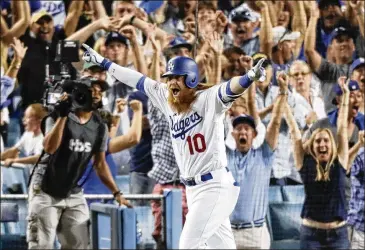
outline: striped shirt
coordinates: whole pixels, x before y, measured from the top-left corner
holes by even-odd
[[[359,151],[357,156],[355,159],[353,164],[351,168],[351,199],[349,203],[348,220],[348,224],[352,226],[357,230],[364,232],[364,208],[365,204],[364,202],[365,198],[364,191],[365,178],[364,157],[365,151],[363,146]]]

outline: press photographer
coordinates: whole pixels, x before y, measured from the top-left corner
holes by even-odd
[[[89,211],[81,187],[76,184],[83,174],[88,163],[93,156],[95,170],[102,181],[112,192],[117,202],[121,205],[131,206],[124,198],[115,183],[105,160],[105,154],[107,138],[107,127],[94,110],[93,99],[97,93],[93,89],[94,85],[99,83],[88,78],[76,81],[68,80],[58,83],[63,92],[61,96],[54,106],[53,114],[46,118],[45,125],[44,152],[31,177],[31,183],[29,194],[29,214],[27,240],[30,249],[52,249],[56,233],[63,249],[84,249],[88,247],[89,241],[88,231]]]

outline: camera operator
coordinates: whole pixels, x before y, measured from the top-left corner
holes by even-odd
[[[92,103],[95,96],[90,79],[83,79],[77,82],[71,81],[72,92],[63,87],[64,92],[54,107],[57,115],[47,117],[45,121],[45,137],[43,142],[44,152],[31,177],[31,183],[29,194],[29,210],[27,240],[29,249],[52,249],[56,234],[63,249],[87,249],[89,242],[88,228],[89,212],[81,187],[76,184],[84,172],[92,156],[95,170],[101,180],[112,192],[117,202],[121,205],[131,206],[121,193],[115,183],[105,160],[105,154],[107,138],[107,130],[106,126],[98,114],[94,112],[95,108]],[[75,101],[84,101],[81,106]],[[76,98],[84,93],[81,99]]]

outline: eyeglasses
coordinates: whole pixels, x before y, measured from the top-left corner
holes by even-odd
[[[290,76],[295,78],[299,77],[299,75],[305,76],[311,74],[311,72],[307,71],[309,72],[296,72],[292,74],[290,74]]]

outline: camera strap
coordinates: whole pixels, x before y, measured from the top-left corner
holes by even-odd
[[[45,155],[45,151],[43,149],[42,152],[35,165],[34,166],[34,167],[29,177],[27,186],[28,188],[29,189],[31,181],[35,171],[38,166],[39,162],[40,162],[42,157]]]

